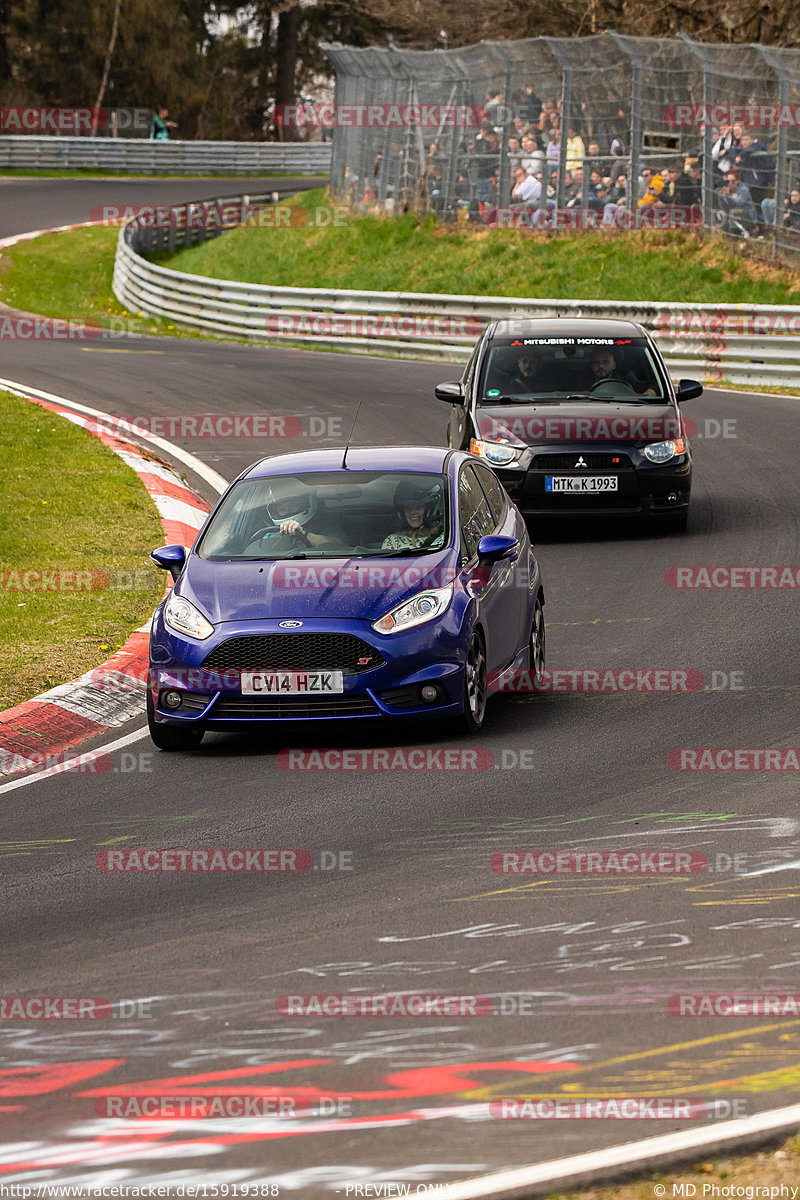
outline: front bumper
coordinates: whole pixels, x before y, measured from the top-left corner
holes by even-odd
[[[667,516],[687,511],[690,500],[692,470],[691,455],[688,451],[663,466],[650,463],[638,448],[627,446],[598,448],[596,443],[577,443],[573,446],[536,447],[527,470],[494,469],[509,494],[525,516]],[[548,492],[545,485],[548,476],[584,477],[588,475],[616,476],[618,490],[611,492]],[[588,467],[579,469],[573,464],[580,458],[585,458]]]
[[[242,693],[240,670],[210,670],[203,662],[233,638],[277,633],[278,620],[221,624],[207,642],[199,643],[172,632],[164,623],[161,608],[154,617],[151,640],[149,685],[153,699],[156,724],[201,725],[207,730],[230,731],[266,723],[319,720],[449,717],[462,714],[466,652],[461,629],[451,609],[431,624],[387,637],[375,633],[366,621],[303,620],[303,634],[343,634],[357,637],[374,649],[382,665],[344,675],[342,694],[253,696]],[[297,661],[290,669],[283,662],[272,669],[305,671],[340,669],[334,661],[324,664]],[[166,690],[181,693],[181,708],[169,710],[162,701]],[[437,699],[426,703],[419,694],[425,684],[437,687]],[[271,669],[263,662],[253,663],[240,669]]]

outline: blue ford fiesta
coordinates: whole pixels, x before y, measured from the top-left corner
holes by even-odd
[[[151,740],[163,751],[198,747],[205,731],[240,731],[267,722],[331,718],[455,718],[465,732],[475,733],[482,724],[492,680],[505,671],[543,671],[545,650],[544,597],[540,572],[523,519],[490,469],[467,453],[434,448],[382,447],[314,451],[265,459],[245,471],[220,498],[191,550],[171,545],[152,552],[153,561],[173,575],[174,586],[153,617],[147,706]]]

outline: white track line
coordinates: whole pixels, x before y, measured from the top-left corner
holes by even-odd
[[[526,1167],[514,1168],[447,1186],[447,1200],[509,1200],[528,1196],[532,1187],[546,1191],[587,1178],[595,1185],[599,1182],[598,1174],[617,1175],[636,1167],[643,1169],[660,1165],[676,1156],[691,1157],[691,1151],[728,1147],[734,1148],[743,1140],[783,1131],[791,1134],[800,1124],[800,1104],[747,1117],[700,1128],[668,1134]]]
[[[220,495],[228,486],[228,481],[193,455],[165,439],[142,431],[134,426],[118,418],[114,418],[114,428],[125,432],[133,438],[146,441],[159,448],[166,454],[182,462],[208,483]],[[97,409],[83,405],[54,394],[13,381],[0,378],[0,387],[20,395],[37,397],[63,406],[77,412],[108,421],[109,414]]]
[[[51,776],[67,772],[89,762],[102,755],[130,744],[146,736],[148,732],[147,727],[143,727],[106,744],[78,754],[70,759],[46,768],[36,773],[0,785],[0,794],[12,791]]]

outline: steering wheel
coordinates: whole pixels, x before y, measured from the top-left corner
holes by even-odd
[[[600,379],[591,387],[589,392],[612,396],[616,395],[619,389],[623,388],[628,392],[635,394],[635,389],[626,380],[610,379]],[[601,388],[606,388],[605,392],[600,391]]]
[[[271,526],[264,526],[255,532],[249,539],[246,550],[260,539],[273,539],[285,541],[285,546],[275,546],[274,549],[294,549],[298,543],[307,547],[311,545],[310,541],[304,530],[297,534],[282,534],[279,528]]]

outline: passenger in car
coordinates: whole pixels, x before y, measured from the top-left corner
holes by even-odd
[[[437,495],[409,481],[399,483],[395,492],[394,501],[396,514],[403,527],[387,536],[382,543],[382,549],[397,550],[412,548],[431,548],[443,543],[443,522],[437,519]]]

